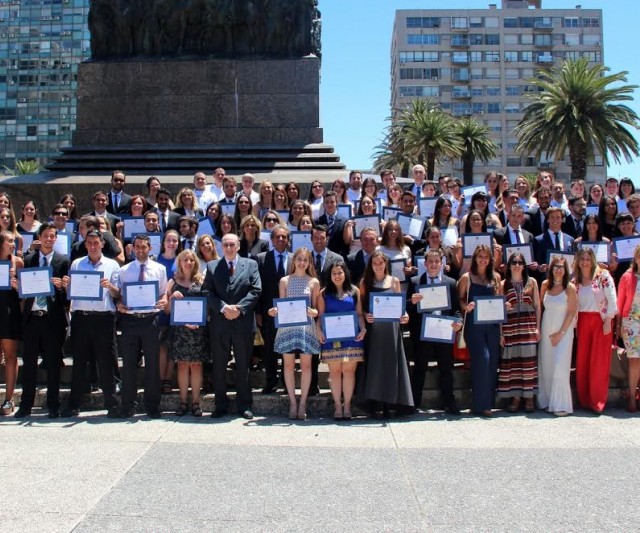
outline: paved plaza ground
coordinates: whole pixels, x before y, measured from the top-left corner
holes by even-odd
[[[392,421],[357,420],[340,423],[318,418],[301,423],[274,416],[247,421],[233,416],[222,420],[165,417],[156,421],[140,415],[129,421],[110,421],[96,411],[70,420],[34,416],[26,422],[0,417],[0,469],[5,501],[0,511],[0,530],[5,532],[54,531],[396,531],[637,531],[640,527],[640,419],[613,408],[600,417],[583,412],[561,420],[542,413],[527,416],[499,414],[489,421],[466,415],[454,420],[432,412]]]

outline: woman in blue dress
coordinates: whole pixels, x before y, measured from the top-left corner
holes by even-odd
[[[303,420],[307,419],[306,408],[307,398],[311,381],[312,361],[312,354],[321,352],[313,319],[319,315],[316,308],[318,295],[320,287],[311,258],[311,252],[306,248],[299,248],[294,254],[289,266],[289,274],[281,279],[279,285],[279,298],[307,297],[308,303],[307,310],[308,324],[300,326],[286,326],[278,328],[274,343],[274,352],[282,354],[284,366],[284,379],[290,401],[289,418]],[[298,407],[295,392],[295,359],[296,353],[300,353],[301,381],[301,399]],[[268,314],[274,318],[277,314],[277,306],[269,309]]]
[[[355,386],[355,374],[358,363],[363,361],[364,351],[364,345],[363,341],[366,331],[359,291],[351,282],[350,273],[344,261],[340,260],[332,265],[326,287],[320,291],[317,304],[318,313],[317,332],[319,340],[322,344],[321,359],[328,364],[330,376],[330,385],[335,407],[334,420],[352,419],[351,404]],[[353,340],[326,341],[324,332],[322,328],[321,318],[324,313],[351,313],[355,312],[359,326],[359,331]]]

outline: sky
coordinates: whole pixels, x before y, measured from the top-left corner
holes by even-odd
[[[320,96],[320,123],[324,130],[324,142],[331,144],[349,169],[371,169],[372,155],[383,137],[390,113],[390,47],[395,11],[399,9],[485,9],[492,3],[502,4],[500,0],[319,0],[322,22],[322,58]],[[585,9],[602,9],[604,37],[603,50],[604,64],[614,72],[628,71],[627,84],[640,85],[640,62],[637,56],[638,45],[633,40],[633,35],[638,35],[640,24],[640,4],[635,0],[542,0],[543,9],[574,8],[578,3]],[[608,171],[608,176],[629,177],[640,187],[640,157],[630,163],[612,164]],[[628,104],[640,116],[640,88],[634,94],[636,100]],[[635,136],[640,144],[640,133],[636,129]]]

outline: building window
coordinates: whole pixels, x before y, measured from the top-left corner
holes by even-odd
[[[399,93],[400,97],[440,97],[439,87],[423,86],[399,86]]]
[[[476,102],[472,103],[472,113],[475,114],[483,114],[484,112],[484,104],[482,103],[481,103]]]
[[[436,28],[440,26],[440,19],[436,17],[407,17],[407,28]]]
[[[481,34],[470,34],[468,37],[469,44],[472,45],[482,45],[483,43],[483,35]]]
[[[482,17],[470,17],[469,20],[469,24],[470,28],[482,28],[483,26],[483,21]]]
[[[529,51],[524,51],[520,53],[520,61],[525,62],[532,62],[533,60],[533,52]]]
[[[400,63],[417,62],[439,62],[439,52],[406,51],[402,51],[398,53],[399,61]]]
[[[507,167],[517,167],[521,165],[521,159],[518,157],[508,157],[507,160]]]
[[[500,53],[498,52],[485,52],[485,61],[490,62],[499,62],[500,60]]]
[[[534,20],[533,17],[520,17],[519,20],[519,27],[524,28],[533,28],[534,24]]]
[[[576,28],[580,27],[580,19],[577,17],[565,17],[563,23],[564,27],[567,28],[571,27]]]
[[[500,35],[498,34],[486,34],[485,37],[485,44],[488,45],[499,45],[500,43]]]
[[[505,51],[504,56],[505,63],[506,62],[514,62],[518,61],[518,52],[516,51]]]
[[[507,45],[515,45],[519,44],[518,34],[505,34],[504,37],[504,44]]]
[[[470,77],[468,68],[456,68],[452,69],[452,76],[451,76],[453,81],[469,81]]]
[[[524,33],[520,35],[520,44],[525,45],[532,45],[533,43],[533,35],[531,34]]]
[[[469,58],[466,52],[454,52],[451,57],[452,57],[452,62],[455,63],[467,63],[469,62]]]
[[[500,103],[496,102],[491,102],[487,103],[487,113],[492,114],[499,114],[500,112]]]
[[[535,35],[534,38],[534,45],[537,46],[551,46],[552,42],[551,35]]]
[[[565,45],[570,46],[578,46],[580,43],[580,35],[578,34],[565,34],[564,39],[564,41]],[[541,37],[543,36],[538,36]]]
[[[582,57],[587,57],[590,62],[601,62],[602,60],[601,56],[601,52],[597,51],[587,51],[582,53]]]
[[[592,35],[585,34],[583,37],[582,44],[589,46],[599,46],[600,44],[600,36],[598,35]]]
[[[481,68],[474,68],[470,69],[471,76],[471,80],[482,80],[483,78],[483,69]]]
[[[519,70],[516,68],[507,68],[505,71],[505,78],[511,80],[518,79],[520,78],[519,74]]]
[[[504,27],[507,28],[517,28],[518,26],[518,19],[514,17],[505,17],[503,23]]]
[[[485,78],[488,79],[500,79],[500,69],[496,68],[488,68],[486,69],[485,70]]]
[[[439,70],[434,68],[435,69],[427,68],[423,69],[419,68],[400,68],[400,80],[421,79],[438,79],[439,75]]]
[[[440,35],[424,34],[407,34],[407,45],[440,45]]]
[[[504,112],[510,114],[515,113],[519,113],[520,111],[520,107],[519,103],[506,103],[504,107]]]
[[[478,51],[473,51],[469,52],[469,60],[472,62],[481,62],[482,60],[482,52]]]
[[[493,86],[489,86],[486,88],[486,92],[487,96],[499,96],[501,95],[501,91],[500,87]]]
[[[583,27],[599,28],[600,26],[599,19],[597,18],[590,17],[586,17],[582,19],[582,23]]]
[[[454,29],[466,29],[470,26],[468,26],[468,21],[467,17],[452,17],[451,20],[451,28]]]
[[[472,87],[470,93],[472,97],[480,97],[484,96],[484,88],[482,87]]]
[[[505,94],[508,96],[520,96],[522,92],[522,86],[506,86],[505,90]]]

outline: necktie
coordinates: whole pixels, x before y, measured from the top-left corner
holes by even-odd
[[[315,261],[315,265],[316,273],[319,275],[321,273],[322,269],[322,258],[321,254],[317,254],[316,252]]]
[[[114,211],[118,211],[117,210],[119,206],[119,194],[114,194],[113,197],[113,201]]]
[[[38,296],[36,299],[37,304],[43,311],[47,311],[47,297],[45,296]],[[42,267],[46,267],[49,265],[48,264],[46,256],[42,256],[41,265]]]
[[[516,230],[514,230],[514,231],[516,238],[516,242],[517,244],[521,244],[522,242],[522,240],[520,236],[520,230],[518,229]]]
[[[437,283],[437,279],[439,278],[435,277],[429,276],[429,278],[431,282],[431,284],[433,284]]]
[[[161,213],[160,217],[162,232],[164,233],[166,230],[166,213]]]
[[[232,276],[233,276],[234,270],[234,266],[233,261],[229,261],[228,266],[229,264],[229,275]]]
[[[334,218],[333,216],[328,216],[328,225],[329,235],[333,235]]]
[[[191,250],[193,246],[193,241],[191,240],[187,240],[186,243],[186,248],[187,250]]]
[[[144,282],[145,280],[145,267],[144,263],[141,263],[140,266],[138,281],[140,282]]]
[[[363,253],[363,261],[365,266],[365,268],[368,262],[369,257],[368,254]]]
[[[277,270],[277,275],[278,279],[280,279],[285,276],[284,259],[284,254],[279,254],[279,260]]]
[[[416,199],[419,199],[421,196],[421,187],[416,185]]]
[[[582,222],[579,220],[575,220],[576,232],[578,236],[582,234]]]
[[[559,235],[559,233],[554,233],[555,237],[555,247],[557,250],[561,250],[561,245]]]

